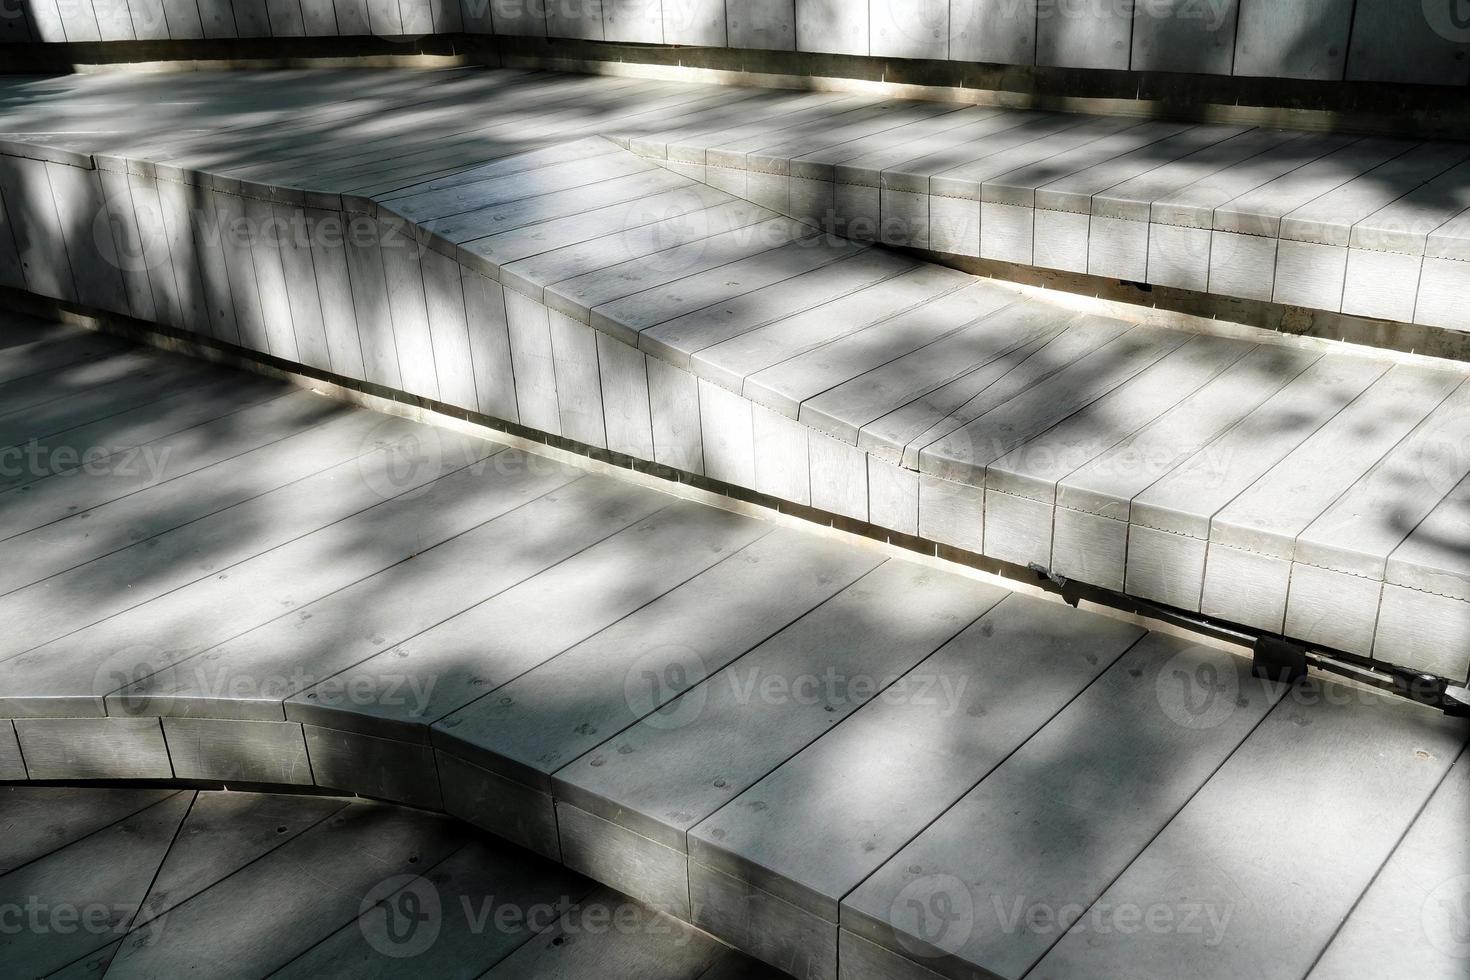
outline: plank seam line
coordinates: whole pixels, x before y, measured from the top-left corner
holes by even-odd
[[[1143,631],[1114,656],[1113,660],[1096,672],[1093,677],[1054,712],[1032,730],[1029,735],[990,767],[921,828],[894,849],[891,856],[840,897],[837,902],[839,913],[844,902],[868,880],[878,873],[900,853],[941,819],[1014,756],[1021,751],[1069,708],[1100,682],[1102,678],[1116,668],[1118,663],[1153,633],[1149,629],[1139,627]],[[997,604],[982,614],[981,619],[996,608]]]
[[[148,810],[175,797],[184,792],[194,792],[191,790],[176,788],[168,792],[164,797],[144,803],[116,819],[31,858],[23,863],[7,869],[0,876],[2,878],[28,867],[68,847],[86,840],[119,825]]]
[[[642,604],[619,617],[587,637],[559,650],[540,664],[529,667],[515,675],[493,689],[485,692],[478,696],[472,701],[464,704],[436,718],[429,722],[429,727],[457,712],[495,693],[526,674],[555,659],[586,640],[598,635],[629,618],[668,594],[744,551],[774,532],[773,527],[736,551],[724,556],[702,569],[698,570]],[[642,522],[638,521],[608,535],[578,552],[577,555],[570,556],[557,564],[558,565],[574,558],[593,547],[618,535]],[[662,513],[668,507],[659,509],[655,514]]]
[[[123,609],[48,640],[33,647],[0,658],[0,663],[5,663],[31,653],[40,648],[74,635],[84,630],[95,627],[104,622],[127,613],[142,606],[177,592],[207,578],[213,578],[220,573],[289,545],[319,531],[333,527],[376,507],[395,500],[407,494],[417,492],[441,480],[478,464],[481,460],[477,460],[447,472],[419,487],[411,487],[394,496],[342,517],[318,528],[313,529],[264,551],[258,553],[226,567],[213,569],[208,575],[168,590],[142,603]],[[352,464],[363,457],[379,450],[371,450],[368,452],[344,461],[335,466],[344,466]],[[486,459],[509,448],[502,445],[493,452],[480,459]]]
[[[159,858],[147,887],[142,893],[137,906],[133,911],[122,931],[124,936],[130,934],[143,911],[148,898],[157,883],[158,879],[172,849],[177,843],[196,802],[199,794],[197,790],[193,790],[183,814],[179,819],[170,838],[169,843]]]
[[[1108,893],[1149,850],[1154,844],[1225,767],[1257,730],[1288,700],[1288,693],[1284,688],[1279,698],[1236,743],[1225,757],[1199,784],[1196,788],[1148,840],[1142,844],[1133,858],[1110,880],[1098,888],[1096,896],[1087,906],[1087,912],[1095,907]],[[1066,930],[1035,958],[1022,975],[1022,980],[1028,980],[1032,972],[1067,934]]]
[[[1320,962],[1401,847],[1439,791],[1447,782],[1456,769],[1457,761],[1453,759],[1437,782],[1425,795],[1420,805],[1409,819],[1393,845],[1387,852],[1383,860],[1318,951],[1303,976],[1311,976]],[[1462,738],[1462,754],[1464,750],[1464,742]]]
[[[411,560],[415,556],[407,556],[375,572],[372,572],[329,592],[314,598],[284,613],[250,627],[241,632],[202,649],[172,664],[144,677],[132,679],[125,685],[107,693],[103,698],[109,698],[136,684],[140,684],[152,677],[188,663],[209,652],[234,641],[247,634],[266,627],[299,612],[303,609],[330,598],[367,580],[381,573],[400,566]],[[457,533],[427,548],[415,553],[417,555],[426,553],[473,532],[487,524],[513,513],[535,502],[552,493],[563,490],[585,478],[583,475],[546,491],[531,500],[526,501],[503,513]],[[322,678],[310,686],[316,687],[321,683],[347,670],[359,665],[364,661],[359,661],[354,664],[344,668]],[[304,723],[286,716],[284,706],[286,698],[274,703],[280,704],[282,708],[282,721],[294,721],[299,725]],[[369,659],[383,652],[379,649],[364,660]],[[274,719],[218,719],[222,720],[276,720]],[[404,493],[416,492],[418,488],[412,488]],[[186,588],[194,582],[179,588]],[[349,515],[345,520],[356,515]],[[316,532],[308,532],[307,536]],[[289,697],[300,692],[294,692]],[[267,554],[270,552],[263,552],[260,554]],[[302,690],[310,690],[309,687]],[[297,538],[292,541],[301,540]],[[420,635],[416,632],[414,636]],[[407,642],[404,640],[398,642]],[[388,649],[392,647],[384,647]]]

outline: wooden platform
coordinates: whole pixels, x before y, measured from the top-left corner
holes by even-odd
[[[3,86],[0,129],[14,133],[0,171],[13,255],[0,243],[0,282],[189,331],[356,382],[366,382],[853,520],[1372,661],[1465,682],[1470,672],[1470,396],[1463,365],[1415,361],[1292,338],[1203,336],[1110,318],[817,229],[805,221],[830,205],[850,236],[857,213],[934,221],[944,174],[970,174],[974,208],[1029,209],[1022,223],[1056,248],[1068,238],[1045,212],[1145,241],[1150,220],[1202,222],[1220,236],[1226,216],[1274,214],[1282,220],[1249,233],[1275,251],[1291,227],[1342,238],[1309,246],[1345,252],[1379,223],[1413,217],[1412,253],[1457,236],[1462,147],[1183,127],[804,94],[530,73],[280,73],[12,81]],[[927,192],[898,177],[921,150]],[[1416,272],[1392,275],[1392,285],[1429,281]],[[1186,212],[1162,206],[1178,193],[1192,202]]]
[[[563,977],[569,980],[639,975],[664,980],[774,979],[777,974],[681,922],[638,905],[574,873],[443,816],[360,800],[315,796],[139,788],[19,787],[0,787],[0,823],[6,834],[0,857],[0,905],[8,914],[1,945],[8,975],[19,977],[107,978],[201,975],[220,977]]]
[[[888,555],[874,545],[777,526],[446,430],[352,409],[314,393],[91,335],[8,316],[1,355],[0,424],[6,446],[30,447],[1,497],[0,778],[323,787],[456,815],[709,933],[794,977],[1387,976],[1412,955],[1415,977],[1460,976],[1469,859],[1462,828],[1470,723],[1339,681],[1317,677],[1292,691],[1251,678],[1247,661],[1215,648]],[[536,893],[540,880],[485,886],[505,865],[465,850],[464,831],[416,814],[360,805],[340,834],[326,812],[340,805],[312,799],[325,822],[285,842],[249,838],[174,887],[165,856],[193,839],[177,833],[191,794],[138,797],[136,808],[82,810],[94,822],[59,836],[129,856],[106,900],[132,910],[162,859],[157,888],[179,904],[158,942],[128,940],[110,971],[171,975],[202,958],[246,977],[284,964],[311,974],[372,955],[353,932],[362,890],[386,875],[438,869],[467,888]],[[0,798],[5,840],[47,842],[8,859],[0,894],[92,896],[71,883],[66,842],[45,828],[67,822],[33,790]],[[529,958],[592,955],[606,976],[700,976],[716,953],[705,938],[680,945],[678,953],[604,952],[529,940],[495,968],[512,976],[579,975]],[[4,936],[39,972],[105,959],[114,937]],[[492,964],[492,953],[457,933],[383,971],[440,975],[442,962]],[[328,863],[350,879],[308,915],[300,876],[323,859],[304,852],[339,845],[353,860]],[[409,872],[385,841],[433,850]],[[257,807],[253,797],[201,794],[199,806]],[[109,848],[109,833],[151,841]]]

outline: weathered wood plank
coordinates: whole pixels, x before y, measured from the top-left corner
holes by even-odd
[[[1312,966],[1461,750],[1467,737],[1466,724],[1375,693],[1315,679],[1282,702],[1137,858],[1035,968],[1042,974],[1155,975],[1183,972],[1203,978],[1232,977],[1265,970],[1303,975]],[[1195,928],[1154,929],[1125,934],[1115,928],[1119,909],[1157,907],[1161,901],[1177,924],[1192,915]],[[1323,863],[1315,849],[1272,849],[1270,861],[1260,860],[1260,841],[1266,836],[1309,832],[1337,857]]]

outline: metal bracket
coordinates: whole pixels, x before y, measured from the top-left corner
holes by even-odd
[[[1253,676],[1288,684],[1294,684],[1306,678],[1308,673],[1307,651],[1305,647],[1274,636],[1262,636],[1257,638],[1254,645],[1252,670]]]

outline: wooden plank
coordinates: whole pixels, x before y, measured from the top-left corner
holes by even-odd
[[[1282,234],[1283,218],[1304,205],[1382,165],[1415,149],[1416,144],[1405,141],[1370,138],[1356,141],[1261,185],[1216,208],[1213,227],[1217,230],[1277,238]]]
[[[563,225],[569,218],[523,228],[538,239],[533,256],[501,266],[499,272],[502,283],[544,303],[544,287],[575,278],[589,284],[619,271],[626,275],[639,269],[636,260],[651,257],[648,263],[668,263],[682,269],[700,253],[698,248],[674,252],[668,250],[699,243],[708,248],[723,240],[718,236],[776,218],[772,213],[747,202],[729,200],[728,195],[707,188],[702,191],[679,189],[596,212],[598,225],[616,219],[619,225],[615,232],[586,239],[568,247],[543,249],[543,228]],[[576,315],[575,309],[562,309],[569,315]],[[717,201],[713,206],[703,206],[707,200]],[[551,235],[557,236],[561,228],[553,228]]]
[[[481,699],[452,714],[435,728],[435,741],[440,747],[521,782],[549,792],[551,773],[635,722],[648,717],[673,729],[691,712],[688,705],[666,707],[674,698],[822,603],[880,563],[875,556],[848,552],[813,536],[782,528],[769,534],[675,588],[638,611],[501,687],[499,696]],[[563,697],[570,682],[584,694],[571,704]]]
[[[274,216],[272,240],[266,244],[276,251],[281,267],[298,357],[301,363],[327,371],[332,370],[323,306],[318,287],[306,210],[275,205],[272,210]]]
[[[1463,752],[1350,914],[1308,976],[1352,978],[1379,976],[1399,971],[1426,978],[1449,980],[1462,972],[1466,947],[1461,918],[1470,872],[1470,853],[1458,828],[1461,815],[1470,807],[1470,759]],[[1402,946],[1385,938],[1404,940]]]
[[[28,976],[43,976],[109,944],[126,931],[144,896],[151,879],[168,850],[195,794],[185,791],[168,797],[93,835],[0,878],[0,894],[9,908],[24,909],[41,902],[49,910],[74,909],[81,922],[74,920],[70,928],[47,921],[42,928],[9,929],[0,941],[9,968]]]
[[[478,974],[535,937],[536,930],[550,925],[553,909],[584,896],[593,885],[550,862],[531,859],[519,850],[487,838],[473,840],[419,877],[408,878],[383,899],[388,909],[403,908],[425,900],[442,911],[429,944],[421,951],[422,936],[412,935],[405,944],[381,908],[370,909],[293,960],[277,974],[285,978],[344,978],[396,971],[407,958],[418,969],[438,975]],[[483,903],[491,896],[502,919],[489,927],[480,917]]]
[[[1196,228],[1212,228],[1215,208],[1298,168],[1321,158],[1355,141],[1357,137],[1338,135],[1322,135],[1291,133],[1289,139],[1263,152],[1203,177],[1199,180],[1153,201],[1148,215],[1151,221]],[[1241,139],[1265,138],[1258,135],[1272,131],[1257,131]]]
[[[560,435],[560,422],[547,308],[513,291],[507,291],[504,295],[519,418],[522,424],[556,435]]]
[[[56,441],[81,426],[119,416],[129,411],[161,401],[171,395],[220,381],[226,373],[212,368],[190,373],[176,360],[150,357],[117,357],[109,367],[132,367],[132,371],[117,380],[86,388],[78,393],[22,406],[0,416],[0,446],[17,447],[23,442],[32,458],[51,464],[76,461],[49,460],[33,447]],[[11,387],[33,390],[33,385],[19,382]],[[33,478],[45,475],[45,471],[23,474]],[[101,375],[103,365],[98,364],[94,376]],[[32,380],[41,381],[52,375],[44,375]],[[5,474],[13,479],[21,474]]]
[[[791,242],[784,233],[767,243],[771,247],[735,261],[622,297],[592,309],[592,326],[633,344],[636,336],[640,347],[656,354],[663,349],[656,338],[650,338],[646,348],[640,338],[648,329],[689,313],[733,301],[737,298],[842,260],[861,247],[852,245],[829,247],[811,237],[801,237]]]
[[[1210,528],[1211,541],[1264,554],[1291,559],[1298,536],[1335,501],[1420,424],[1463,380],[1458,374],[1399,365],[1389,371],[1212,517]],[[1353,452],[1344,454],[1343,446],[1352,444]]]
[[[287,716],[279,702],[499,592],[637,519],[653,505],[590,480],[573,481],[575,474],[559,466],[529,466],[521,459],[483,492],[489,497],[485,521],[434,547],[426,543],[412,563],[373,567],[289,617],[267,621],[249,632],[234,636],[211,656],[142,680],[119,697],[134,710],[168,715],[270,720]],[[302,705],[342,703],[368,712],[359,691],[334,687]],[[515,537],[546,542],[548,550],[511,561],[504,554]],[[291,720],[344,728],[333,717],[303,710],[289,712]],[[400,702],[408,700],[407,673],[399,670],[393,695]],[[458,568],[475,575],[475,586],[450,587]],[[568,526],[545,529],[541,538],[529,538],[538,521],[561,521]],[[405,712],[418,704],[399,704]]]
[[[732,47],[777,50],[796,50],[796,26],[794,4],[785,0],[751,0],[737,8],[727,6],[728,44]]]
[[[402,387],[381,248],[381,229],[375,220],[366,216],[354,216],[349,222],[345,253],[351,286],[365,373],[364,380],[397,389]]]
[[[834,934],[841,900],[1051,719],[1143,636],[1141,629],[1028,598],[1010,596],[822,738],[761,779],[689,833],[692,878],[704,867],[745,881],[768,895],[823,919]],[[696,911],[696,923],[729,925],[740,920],[735,910]],[[779,965],[802,961],[803,949],[770,950],[768,941],[764,958]],[[747,949],[759,942],[738,926],[714,933]],[[814,972],[833,977],[836,959],[823,964],[815,957]],[[1023,677],[1032,697],[1008,699]],[[828,788],[815,800],[810,790],[818,783]]]
[[[942,60],[949,58],[950,24],[949,0],[878,0],[870,5],[870,55],[878,57],[920,58]]]
[[[1131,512],[1133,522],[1202,539],[1208,537],[1211,517],[1385,373],[1385,365],[1329,355],[1317,361],[1235,426],[1134,498]],[[1229,460],[1228,469],[1222,470],[1220,460]]]
[[[270,352],[270,335],[266,326],[266,308],[261,299],[244,198],[211,190],[207,196],[206,214],[212,213],[213,228],[212,235],[218,235],[233,307],[234,320],[240,344],[248,349],[263,353]],[[157,301],[156,289],[153,297]]]
[[[300,359],[279,246],[272,240],[271,234],[275,227],[273,210],[269,202],[243,197],[244,231],[253,263],[261,309],[262,323],[268,346],[266,353],[291,361]]]
[[[494,418],[512,422],[520,420],[516,402],[516,391],[504,298],[499,284],[471,270],[461,267],[461,284],[465,305],[471,357],[479,411]]]
[[[169,911],[247,865],[282,846],[344,808],[342,800],[233,791],[198,793],[177,835],[158,869],[134,921],[141,925]]]
[[[1237,37],[1233,73],[1237,75],[1332,80],[1343,79],[1347,56],[1350,26],[1355,6],[1354,0],[1312,0],[1308,3],[1284,5],[1265,0],[1240,0]]]
[[[798,49],[804,51],[867,56],[870,52],[870,27],[866,10],[852,5],[829,5],[817,0],[795,0],[795,29]]]
[[[1282,692],[1252,677],[1246,659],[1155,633],[1142,640],[1044,728],[842,901],[842,929],[912,961],[950,974],[985,971],[997,976],[1023,976],[1064,927],[1048,923],[1044,909],[1087,909],[1215,772],[1274,704]],[[952,901],[956,917],[936,930],[917,920],[920,909],[941,894],[933,906]],[[1085,811],[1089,833],[1074,833],[1074,824]]]
[[[96,308],[126,315],[130,309],[119,270],[101,244],[110,242],[110,236],[98,239],[97,217],[105,211],[105,199],[97,172],[50,162],[45,167],[51,188],[70,266],[73,271],[79,301]]]
[[[440,392],[427,307],[421,261],[422,246],[415,240],[413,228],[405,221],[393,216],[379,217],[381,258],[403,391],[438,400]]]
[[[598,889],[563,915],[555,925],[536,936],[485,974],[487,980],[535,976],[552,976],[575,980],[589,980],[610,975],[646,977],[650,980],[696,980],[725,953],[725,948],[708,936],[660,912],[637,905],[607,889]],[[608,929],[607,923],[620,923],[619,927]]]
[[[317,698],[294,697],[290,713],[305,715],[320,707],[346,709],[356,717],[345,723],[395,737],[409,737],[404,728],[413,728],[421,741],[429,736],[425,726],[485,697],[496,697],[494,690],[619,620],[720,561],[726,552],[738,551],[767,531],[758,523],[703,508],[675,504],[636,521],[608,522],[583,533],[580,552],[564,545],[557,557],[572,555],[559,563],[545,561],[543,569],[425,632],[337,676]],[[411,705],[403,698],[365,699],[361,693],[397,683],[404,675],[438,679]],[[517,623],[516,633],[469,663],[464,658],[466,639],[505,622]],[[540,613],[567,595],[579,596],[576,610],[546,622]],[[460,723],[452,718],[436,727],[435,744],[450,750],[437,732],[453,733]],[[651,568],[654,554],[661,557],[656,571]]]
[[[1060,332],[1066,319],[1054,309],[1040,304],[1023,302],[1007,306],[963,328],[827,390],[801,404],[800,421],[852,444],[858,444],[859,432],[871,422],[952,381],[960,374],[979,373],[993,361],[1023,358]]]
[[[908,271],[842,297],[701,349],[692,356],[690,368],[695,374],[733,390],[741,390],[745,379],[761,370],[902,313],[965,286],[972,280],[959,272],[921,263]]]
[[[317,476],[319,485],[332,478],[328,471],[361,455],[380,421],[357,412],[319,419],[326,424],[304,426],[295,434],[283,428],[281,439],[164,483],[72,515],[8,540],[10,551],[26,560],[4,574],[3,589],[15,609],[34,609],[32,643],[49,638],[43,625],[50,619],[39,610],[52,600],[89,580],[97,587],[95,612],[99,618],[119,610],[117,598],[107,602],[103,582],[123,568],[150,569],[175,585],[191,580],[188,566],[169,571],[165,563],[187,553],[203,553],[226,565],[255,553],[249,537],[229,544],[231,534],[250,526],[252,514],[280,499],[261,496],[285,490],[297,481]],[[96,522],[126,529],[124,533],[94,541],[82,531]],[[14,595],[17,590],[70,569],[77,569],[70,577]],[[289,540],[294,526],[288,523],[262,541]],[[124,608],[160,593],[150,588],[124,600]],[[65,629],[68,623],[62,620],[55,629]]]
[[[976,419],[925,447],[919,454],[920,470],[942,478],[981,485],[985,467],[1008,452],[1132,379],[1190,339],[1182,333],[1134,327]]]
[[[244,721],[224,719],[165,719],[162,724],[175,777],[181,780],[205,780],[231,784],[254,784],[276,786],[313,786],[313,773],[301,725],[277,721]]]
[[[680,367],[691,368],[693,357],[699,352],[750,331],[772,324],[869,288],[881,289],[884,283],[915,268],[911,261],[883,251],[852,246],[837,260],[752,291],[715,306],[697,310],[651,327],[640,336],[639,347]]]
[[[1131,70],[1200,73],[1227,75],[1232,74],[1237,28],[1238,0],[1198,5],[1189,0],[1168,0],[1158,3],[1149,1],[1137,7],[1132,35],[1132,55],[1130,63]]]
[[[77,297],[61,228],[51,191],[45,162],[0,154],[0,189],[4,196],[8,222],[23,269],[27,288],[44,296],[76,302]]]
[[[124,345],[118,345],[111,350],[78,362],[64,363],[48,371],[34,373],[0,385],[0,417],[7,417],[12,438],[24,438],[27,428],[43,432],[52,424],[45,412],[29,412],[45,405],[52,412],[65,407],[66,400],[95,393],[101,388],[127,381],[131,375],[146,373],[158,378],[178,378],[179,361],[169,356]]]
[[[548,306],[568,316],[596,326],[593,309],[758,255],[792,242],[811,238],[811,230],[789,218],[770,216],[766,212],[753,222],[744,222],[744,213],[728,231],[717,219],[714,235],[686,240],[675,225],[675,245],[545,285],[544,296]],[[653,306],[644,317],[662,314],[656,293],[638,306]],[[636,333],[613,334],[628,343],[636,343]]]
[[[1091,148],[1101,162],[1037,187],[1034,200],[1037,207],[1085,213],[1112,214],[1093,208],[1093,198],[1119,185],[1179,164],[1181,160],[1205,153],[1225,142],[1248,132],[1244,127],[1207,125],[1193,127],[1149,142],[1137,149],[1114,155],[1109,140],[1100,140]],[[1021,203],[1004,195],[987,197],[982,189],[982,199],[1011,204]],[[1129,144],[1145,137],[1139,128],[1127,132]],[[1012,178],[1001,177],[995,183],[1013,187]]]
[[[494,480],[479,463],[488,451],[440,432],[432,449],[410,445],[375,450],[340,469],[333,492],[324,494],[308,480],[293,486],[293,491],[331,498],[331,507],[313,518],[305,504],[297,509],[307,521],[297,532],[309,531],[315,519],[327,524],[319,534],[286,535],[288,543],[215,575],[211,569],[189,589],[180,589],[88,628],[73,621],[65,638],[11,660],[6,694],[36,699],[31,707],[43,714],[63,709],[84,714],[97,714],[99,696],[281,615],[284,609],[308,602],[420,550],[438,534],[445,538],[476,524],[478,497]],[[366,554],[349,546],[371,524],[377,551]],[[334,562],[321,563],[318,548],[337,549]],[[15,642],[29,646],[40,637],[33,635]],[[497,495],[486,493],[490,507],[501,503]],[[15,701],[6,702],[18,710],[28,710]]]
[[[0,817],[5,831],[0,852],[0,872],[7,873],[85,838],[173,795],[172,791],[160,789],[56,787],[22,786],[0,787]]]
[[[1422,144],[1327,193],[1281,218],[1281,238],[1341,246],[1349,245],[1354,226],[1377,211],[1462,163],[1470,152],[1470,148],[1452,143]]]
[[[645,355],[601,333],[595,333],[595,340],[607,449],[641,460],[651,460],[654,454],[651,412]]]
[[[1241,420],[1308,367],[1317,358],[1314,354],[1260,345],[1155,420],[1060,480],[1057,487],[1057,501],[1060,506],[1127,522],[1130,518],[1132,499]]]
[[[919,307],[758,372],[746,378],[743,388],[747,398],[796,419],[803,403],[815,395],[964,328],[1015,301],[1016,294],[977,281]]]
[[[168,780],[174,777],[165,740],[157,719],[145,718],[25,718],[16,720],[15,728],[29,777],[36,780]]]
[[[1453,8],[1435,4],[1426,5],[1422,11],[1410,10],[1383,0],[1359,0],[1354,7],[1351,42],[1348,51],[1346,78],[1355,80],[1463,86],[1470,78],[1470,39],[1463,20]]]
[[[1390,556],[1385,581],[1470,602],[1470,562],[1458,542],[1465,541],[1466,526],[1470,523],[1470,478],[1466,478],[1451,490]]]
[[[104,465],[88,467],[75,474],[86,479],[56,481],[45,486],[45,493],[6,491],[0,521],[0,538],[9,539],[175,478],[179,478],[319,425],[346,411],[303,392],[287,394],[280,387],[268,384],[204,402],[215,407],[193,421],[150,441],[131,459],[109,458]]]
[[[1308,686],[1281,703],[1180,812],[1035,968],[1043,975],[1084,971],[1090,975],[1187,973],[1206,979],[1266,971],[1300,975],[1309,970],[1462,748],[1468,735],[1464,721],[1444,718],[1382,695],[1314,679]],[[1161,895],[1175,922],[1193,914],[1196,928],[1148,929],[1126,935],[1114,929],[1117,909],[1157,906]],[[1258,842],[1266,834],[1310,833],[1337,858],[1321,863],[1315,849],[1278,849],[1263,864]]]
[[[26,284],[23,265],[17,250],[16,240],[13,231],[13,220],[8,214],[3,198],[3,188],[0,188],[0,284],[12,288],[24,289]]]
[[[901,464],[908,469],[918,469],[920,449],[987,412],[1085,354],[1122,333],[1127,326],[1120,322],[1095,321],[1067,314],[1059,319],[1057,335],[1030,342],[976,369],[967,371],[953,380],[864,425],[858,435],[858,446],[880,458]]]
[[[339,792],[399,803],[426,810],[444,811],[444,804],[433,752],[424,745],[305,725],[302,729],[311,763],[312,776],[318,786]]]
[[[160,465],[158,456],[150,458],[142,447],[154,440],[218,417],[250,404],[250,391],[242,392],[238,399],[225,397],[217,390],[204,397],[200,391],[218,378],[209,377],[201,385],[173,385],[160,399],[56,433],[28,440],[21,455],[27,463],[0,473],[0,486],[7,492],[28,493],[23,487],[51,476],[77,476],[99,468],[137,469],[141,460],[145,471]],[[272,386],[267,382],[254,390],[262,391]]]
[[[358,804],[345,809],[167,913],[159,922],[167,942],[126,942],[108,971],[120,976],[175,974],[203,961],[219,976],[254,977],[271,972],[355,920],[364,904],[393,893],[397,876],[409,877],[435,865],[463,845],[465,834],[449,819],[397,808]],[[322,867],[333,867],[333,888],[322,888],[320,877]],[[245,908],[256,910],[249,917],[239,914]]]
[[[685,850],[685,832],[880,692],[885,682],[912,668],[1003,597],[999,589],[891,561],[861,579],[800,620],[670,702],[669,714],[686,712],[681,703],[701,704],[683,724],[670,729],[656,716],[647,718],[554,775],[556,797],[677,851]],[[828,691],[821,688],[830,669],[837,679]],[[828,710],[812,711],[811,699]],[[738,755],[728,747],[742,745]]]
[[[424,291],[440,400],[465,409],[476,409],[479,405],[469,332],[468,315],[462,282],[462,269],[455,261],[429,249],[425,249],[420,254]]]
[[[1134,0],[1124,0],[1116,4],[1063,8],[1038,9],[1036,49],[1036,64],[1055,67],[1123,70],[1129,68],[1130,42],[1134,17]]]
[[[477,240],[510,230],[566,216],[639,199],[669,190],[688,186],[687,179],[663,169],[650,166],[627,175],[533,198],[518,199],[508,203],[435,220],[430,229],[437,235],[473,251]]]
[[[463,248],[482,264],[484,273],[498,276],[503,265],[518,264],[528,284],[555,280],[529,275],[534,270],[566,261],[582,272],[605,250],[614,255],[613,262],[635,255],[622,249],[642,248],[656,251],[666,222],[678,229],[685,224],[676,220],[692,214],[685,221],[719,220],[723,215],[749,215],[752,221],[762,210],[708,186],[700,185],[674,188],[640,200],[627,201],[534,224],[469,243]]]
[[[549,193],[566,190],[602,180],[647,170],[649,165],[617,152],[616,145],[604,139],[584,139],[549,150],[520,154],[496,161],[411,192],[384,195],[383,200],[395,212],[418,223],[430,224],[436,219]]]

